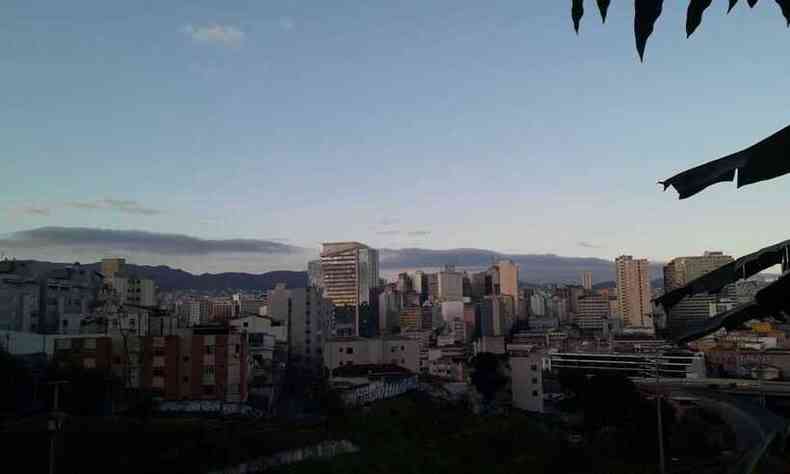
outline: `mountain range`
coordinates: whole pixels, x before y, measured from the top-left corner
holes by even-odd
[[[416,249],[398,250],[381,250],[381,276],[390,279],[400,272],[421,269],[425,271],[435,271],[448,264],[470,272],[483,270],[498,259],[509,258],[520,266],[520,280],[530,284],[579,284],[581,272],[592,271],[596,288],[614,286],[614,262],[601,259],[565,257],[553,255],[510,255],[481,250],[440,251]],[[274,288],[277,283],[283,283],[292,288],[304,287],[307,283],[307,273],[303,271],[273,271],[260,274],[237,272],[195,274],[163,265],[151,266],[126,263],[127,273],[154,280],[160,289],[168,291],[193,289],[201,291],[237,289],[242,290],[266,290]],[[35,274],[40,274],[67,264],[27,260]],[[661,271],[660,265],[651,265],[651,279],[656,280]],[[100,263],[91,263],[83,265],[91,270],[100,271]]]

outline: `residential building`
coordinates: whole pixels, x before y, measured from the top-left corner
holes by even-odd
[[[47,334],[78,334],[82,320],[92,313],[92,308],[97,300],[102,283],[102,275],[78,264],[74,264],[48,272],[40,280],[41,287],[39,299],[39,321],[38,328],[39,332]]]
[[[651,317],[652,313],[651,297],[652,293],[650,281],[649,262],[645,259],[635,259],[631,256],[625,255],[617,258],[615,263],[616,267],[616,278],[619,307],[625,327],[646,327],[653,326]]]
[[[379,286],[379,256],[378,251],[358,242],[337,242],[333,243],[324,243],[321,255],[321,269],[324,285],[324,296],[332,301],[338,311],[343,327],[352,326],[351,333],[359,336],[360,325],[359,316],[359,307],[363,304],[371,304],[371,290]]]
[[[330,301],[324,297],[319,289],[313,287],[303,288],[287,289],[285,284],[279,283],[269,294],[271,317],[276,321],[281,322],[288,326],[291,362],[307,369],[316,369],[320,367],[323,361],[323,342],[326,338],[328,323],[332,317],[332,306]]]
[[[418,340],[403,336],[387,336],[379,338],[341,337],[328,339],[325,344],[324,365],[330,371],[342,366],[374,364],[391,364],[403,367],[416,373],[420,371],[420,354]]]
[[[611,316],[610,298],[608,297],[597,295],[588,295],[578,299],[578,311],[576,319],[581,318],[597,317],[598,318],[607,318]]]
[[[498,277],[498,295],[510,296],[513,300],[518,310],[519,302],[519,267],[512,260],[501,260],[496,263],[492,269],[495,271]]]
[[[9,260],[0,262],[0,330],[31,332],[38,332],[38,316],[40,305],[39,299],[41,290],[40,284],[31,271],[27,263]]]
[[[703,324],[706,319],[711,316],[710,308],[723,300],[727,300],[733,302],[737,302],[737,285],[727,285],[719,294],[699,294],[686,297],[673,307],[668,314],[667,326],[671,333],[677,333],[682,332],[696,325]],[[678,257],[672,260],[664,267],[664,287],[667,292],[684,286],[696,279],[733,261],[733,257],[725,255],[721,252],[706,252],[701,256]]]
[[[512,402],[514,407],[528,411],[540,413],[544,413],[543,368],[544,353],[539,349],[531,345],[509,344],[507,348],[509,359],[511,379]]]

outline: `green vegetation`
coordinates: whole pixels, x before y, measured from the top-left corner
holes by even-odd
[[[397,474],[435,472],[479,473],[548,472],[577,473],[656,473],[651,461],[646,465],[600,456],[593,452],[570,447],[564,428],[542,418],[515,411],[505,416],[480,416],[472,414],[465,406],[437,402],[420,393],[413,393],[396,399],[380,402],[368,408],[351,413],[334,423],[331,435],[332,439],[348,439],[360,447],[361,453],[338,456],[331,460],[306,462],[280,468],[277,472],[293,474],[323,472]]]

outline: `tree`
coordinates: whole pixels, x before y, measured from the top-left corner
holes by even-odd
[[[496,396],[497,391],[505,386],[507,379],[502,373],[500,369],[500,360],[498,356],[492,353],[483,352],[474,357],[472,361],[472,370],[471,381],[486,403],[490,404]]]

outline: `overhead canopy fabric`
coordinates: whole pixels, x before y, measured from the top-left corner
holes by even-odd
[[[690,169],[661,182],[665,190],[671,186],[677,190],[680,199],[688,198],[717,183],[734,181],[737,170],[738,182],[738,188],[751,184],[775,178],[790,173],[790,125],[778,132],[750,147],[733,154]]]
[[[725,286],[738,280],[748,278],[766,269],[779,264],[787,265],[790,258],[790,240],[764,248],[759,251],[740,258],[692,281],[685,286],[669,292],[653,301],[668,310],[687,296],[703,293],[716,293],[722,290]]]

